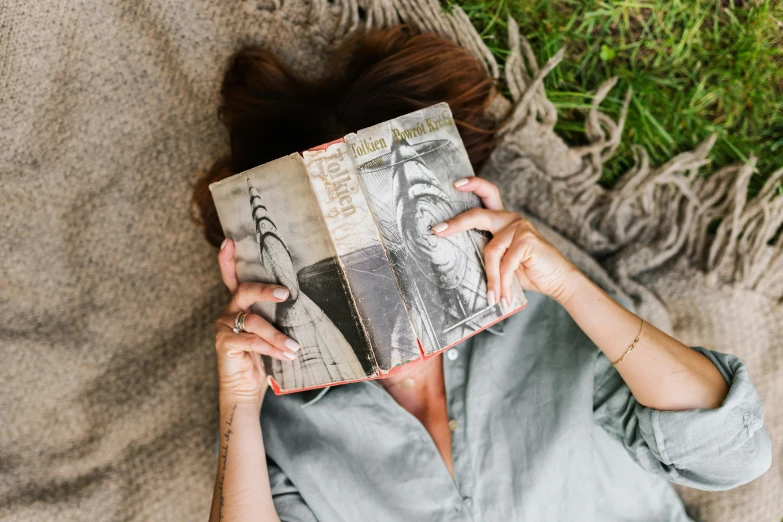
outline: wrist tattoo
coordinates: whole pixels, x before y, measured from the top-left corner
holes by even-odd
[[[220,478],[218,483],[219,495],[219,503],[218,520],[222,520],[224,517],[222,512],[225,501],[223,491],[223,487],[228,455],[230,437],[232,433],[231,426],[233,422],[233,418],[237,405],[234,403],[230,417],[226,422],[227,427],[225,432],[222,434],[224,438],[225,442],[221,449],[223,450],[222,465],[220,472]]]

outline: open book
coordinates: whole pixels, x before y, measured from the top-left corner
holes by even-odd
[[[302,153],[295,153],[209,185],[224,233],[235,242],[238,280],[282,284],[290,290],[289,298],[281,303],[257,302],[250,308],[302,345],[291,363],[261,356],[273,390],[278,394],[391,375],[404,365],[422,360],[454,345],[524,307],[526,299],[516,276],[513,282],[514,297],[508,306],[488,304],[482,252],[491,235],[474,229],[443,238],[433,234],[429,228],[472,207],[481,206],[480,198],[471,192],[459,192],[451,183],[474,173],[447,103],[439,104],[387,121]]]

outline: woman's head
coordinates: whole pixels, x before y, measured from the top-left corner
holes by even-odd
[[[223,81],[219,114],[229,133],[231,148],[230,156],[220,159],[195,187],[193,199],[198,207],[208,241],[217,245],[222,241],[223,235],[208,186],[216,181],[296,151],[301,151],[342,137],[346,134],[443,101],[449,104],[474,168],[478,169],[486,159],[494,143],[494,123],[484,116],[494,92],[492,80],[478,61],[459,46],[430,33],[420,33],[409,26],[399,25],[388,29],[357,34],[343,42],[335,52],[328,73],[320,80],[310,81],[300,78],[274,54],[258,47],[248,47],[236,53],[231,60]]]

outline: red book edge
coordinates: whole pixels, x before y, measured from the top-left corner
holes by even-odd
[[[409,368],[419,362],[427,360],[447,350],[489,327],[521,310],[527,306],[527,302],[521,306],[511,311],[492,322],[473,332],[461,339],[429,355],[424,354],[423,348],[419,340],[417,339],[420,352],[420,358],[409,362],[404,363],[391,369],[387,373],[374,377],[369,377],[335,382],[309,387],[285,391],[282,391],[277,383],[272,376],[267,376],[267,380],[275,395],[283,395],[333,386],[348,383],[382,379],[395,375],[405,369]]]
[[[311,151],[326,150],[327,147],[333,144],[337,143],[344,142],[344,138],[339,138],[337,139],[329,142],[318,146],[316,146],[306,150],[307,151]],[[301,151],[300,153],[298,154],[303,155]]]

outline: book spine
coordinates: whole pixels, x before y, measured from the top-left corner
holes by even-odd
[[[395,366],[419,357],[420,351],[392,270],[366,198],[360,185],[354,162],[345,142],[339,140],[317,150],[305,151],[303,156],[310,178],[311,185],[318,201],[337,254],[344,271],[362,325],[366,332],[380,371],[385,373]]]

